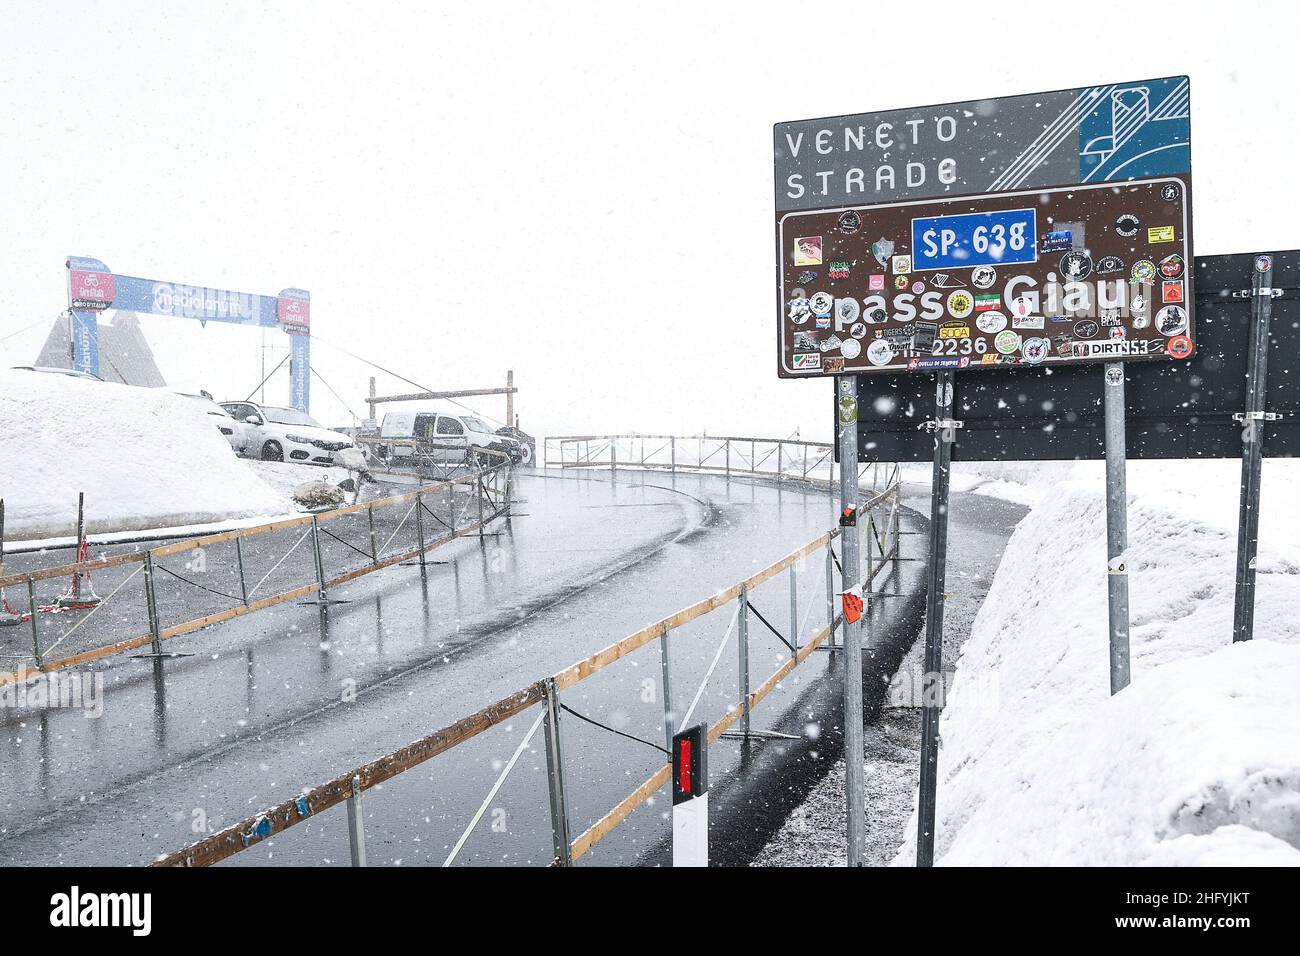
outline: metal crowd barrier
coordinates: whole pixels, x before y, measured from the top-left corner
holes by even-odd
[[[751,712],[796,668],[822,647],[833,651],[841,617],[836,611],[835,540],[842,532],[836,527],[745,579],[641,629],[557,673],[538,680],[480,710],[380,758],[350,770],[155,861],[154,866],[206,866],[230,858],[341,803],[346,804],[351,862],[359,867],[366,864],[363,793],[535,707],[539,712],[442,865],[452,864],[540,726],[543,730],[554,865],[569,865],[586,854],[669,781],[670,767],[667,761],[619,803],[576,834],[566,785],[573,772],[565,766],[561,714],[568,714],[624,737],[629,736],[569,708],[562,700],[565,692],[647,645],[658,644],[664,746],[635,738],[668,754],[674,731],[689,724],[733,632],[738,650],[738,696],[720,719],[711,722],[708,738],[710,746],[724,736],[761,736],[751,729]],[[870,607],[876,577],[898,566],[899,555],[900,481],[898,466],[873,470],[873,484],[864,490],[859,519],[865,556],[864,589]],[[689,623],[730,608],[730,621],[710,666],[684,715],[673,695],[671,649],[682,637],[674,633]],[[815,602],[807,603],[801,618],[797,568],[818,552],[824,554],[825,590],[825,624],[801,639]],[[759,612],[750,597],[762,584],[776,581],[783,571],[789,576],[789,637]],[[750,673],[751,624],[776,636],[784,661],[755,688]]]
[[[151,549],[102,554],[99,558],[0,576],[0,612],[8,626],[0,628],[0,658],[14,669],[0,672],[0,686],[133,650],[145,650],[144,657],[164,657],[163,641],[292,600],[314,597],[313,603],[330,603],[329,591],[360,576],[411,560],[423,565],[427,552],[467,535],[482,534],[489,523],[510,511],[513,466],[506,462],[396,495],[258,525],[169,543]],[[52,601],[38,597],[38,591],[66,578],[77,584]],[[265,540],[283,544],[258,555],[249,545]],[[66,599],[73,590],[84,599],[73,603]],[[126,636],[97,644],[118,632]],[[105,594],[95,593],[92,580]],[[507,456],[482,450],[499,459]]]

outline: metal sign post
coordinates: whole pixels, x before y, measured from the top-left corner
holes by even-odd
[[[930,563],[928,571],[920,774],[918,812],[917,867],[931,867],[933,863],[937,786],[938,724],[944,690],[942,671],[943,651],[942,642],[946,568],[947,526],[952,449],[956,430],[963,422],[953,420],[954,376],[952,370],[942,370],[935,375],[935,419],[927,424],[934,438],[930,533]]]
[[[861,629],[860,621],[845,613],[842,626],[841,638],[844,651],[843,685],[844,743],[846,762],[846,793],[848,866],[865,865],[865,791]],[[858,407],[857,398],[858,381],[856,376],[849,375],[837,378],[841,509],[842,588],[846,596],[860,588],[859,569],[859,538],[856,520],[859,498],[857,471],[858,461],[857,434]]]
[[[709,859],[708,826],[708,780],[707,757],[708,740],[707,725],[699,724],[673,735],[672,742],[672,858],[674,867],[707,867]]]
[[[1125,375],[1123,363],[1107,363],[1104,372],[1104,403],[1107,546],[1108,613],[1110,690],[1112,695],[1128,686],[1130,679],[1129,648],[1129,607],[1127,557],[1126,437],[1125,418]]]
[[[1253,625],[1261,472],[1264,438],[1262,423],[1281,417],[1276,413],[1271,414],[1264,409],[1267,379],[1267,367],[1273,292],[1272,286],[1273,258],[1270,254],[1255,257],[1252,284],[1252,318],[1246,377],[1246,410],[1233,417],[1242,424],[1242,468],[1233,635],[1233,642],[1251,640]]]

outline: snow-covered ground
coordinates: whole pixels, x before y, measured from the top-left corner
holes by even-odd
[[[1028,506],[1036,505],[1054,484],[1070,479],[1077,468],[1089,466],[1063,462],[957,462],[953,464],[950,485],[952,491],[985,495],[1000,498]],[[903,481],[929,484],[932,477],[932,466],[928,463],[909,463],[899,467]]]
[[[300,508],[292,499],[293,490],[304,482],[319,481],[337,485],[353,476],[345,469],[333,466],[308,465],[291,462],[281,462],[254,460],[245,460],[246,465],[262,480],[281,496],[286,512]]]
[[[75,534],[78,493],[85,492],[88,532],[103,533],[199,524],[282,514],[294,508],[234,454],[210,418],[184,399],[168,392],[17,370],[0,370],[0,421],[4,427],[5,451],[0,457],[0,494],[6,504],[6,537],[10,540],[65,537]]]
[[[936,857],[945,864],[1300,864],[1300,512],[1288,490],[1298,472],[1293,461],[1265,463],[1255,642],[1231,645],[1239,462],[1133,462],[1129,467],[1132,685],[1114,698],[1109,695],[1103,490],[1100,462],[1072,466],[1072,479],[1039,487],[1041,502],[1018,526],[963,651],[943,718]],[[914,845],[908,839],[895,862],[911,863]]]
[[[1265,462],[1254,642],[1231,644],[1240,462],[1132,462],[1128,466],[1132,684],[1114,698],[1109,695],[1104,495],[1101,463],[957,466],[953,487],[1035,505],[1014,531],[958,662],[955,682],[942,717],[936,860],[946,865],[1300,865],[1300,617],[1300,511],[1290,494],[1300,463],[1284,460]],[[843,862],[842,777],[825,781],[764,855],[763,863]],[[913,864],[916,821],[878,807],[875,821],[902,839],[893,863]],[[839,830],[817,859],[808,859],[808,825]],[[883,774],[881,754],[868,753],[868,774]]]

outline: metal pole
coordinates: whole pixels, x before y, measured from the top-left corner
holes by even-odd
[[[952,370],[941,370],[936,375],[936,416],[934,424],[934,460],[932,478],[930,549],[927,590],[925,659],[923,681],[922,739],[918,809],[917,866],[932,867],[933,857],[937,782],[938,726],[942,688],[942,643],[951,449],[955,436],[955,424],[951,418],[954,386]]]
[[[485,492],[483,482],[483,475],[481,467],[476,477],[476,497],[478,521],[478,535],[481,542],[484,538],[484,503],[483,501]]]
[[[872,512],[867,513],[866,559],[865,592],[871,592],[874,587],[875,530]],[[870,618],[871,606],[870,598],[864,594],[864,604],[865,612]]]
[[[669,644],[670,628],[666,623],[662,630],[660,640],[664,725],[664,731],[666,746],[671,754],[672,742],[675,732],[674,727],[675,723],[672,702],[672,688]]]
[[[676,467],[675,437],[670,437],[670,444],[671,466],[671,472],[675,475]]]
[[[572,855],[565,792],[559,718],[559,693],[554,678],[547,678],[545,682],[545,718],[544,725],[548,775],[548,784],[553,840],[554,857],[561,866],[572,866]]]
[[[825,571],[826,577],[826,596],[827,626],[831,628],[828,635],[827,646],[831,648],[835,647],[835,640],[834,577],[833,544],[833,538],[828,538],[826,545]]]
[[[731,475],[730,458],[730,438],[724,439],[725,457],[725,474],[727,479],[729,480]]]
[[[1256,256],[1252,285],[1252,325],[1246,384],[1246,408],[1243,417],[1243,448],[1233,635],[1233,642],[1250,640],[1253,635],[1256,566],[1263,445],[1263,423],[1272,417],[1264,409],[1266,393],[1269,334],[1272,311],[1272,256]]]
[[[1107,538],[1107,557],[1110,693],[1116,694],[1130,683],[1129,641],[1129,606],[1127,556],[1126,436],[1125,429],[1125,375],[1122,362],[1106,363],[1104,371],[1104,399]]]
[[[790,630],[792,647],[791,652],[792,657],[797,657],[799,641],[798,594],[798,588],[796,568],[798,564],[792,563],[789,570]]]
[[[236,553],[242,602],[246,608],[248,605],[248,595],[245,571],[245,563],[242,545],[242,535],[237,533],[235,539]]]
[[[84,492],[78,492],[78,508],[76,554],[76,561],[81,562],[81,547],[85,534],[84,505]],[[72,599],[75,601],[80,599],[82,573],[78,570],[73,573],[72,588]]]
[[[351,867],[367,867],[363,814],[362,793],[359,776],[354,776],[351,781],[351,793],[346,802],[351,860]]]
[[[896,483],[893,495],[892,522],[892,529],[895,560],[895,571],[901,554],[900,526],[901,512],[900,490],[899,484]],[[895,480],[901,484],[901,477]]]
[[[313,513],[311,524],[311,534],[315,569],[317,577],[319,600],[326,601],[326,586],[324,576],[322,555],[320,546],[319,529],[317,516]]]
[[[419,552],[419,563],[422,568],[426,565],[425,540],[423,513],[424,509],[421,492],[416,491],[416,522]]]
[[[29,609],[33,647],[33,656],[38,669],[43,667],[43,662],[39,639],[38,618],[38,611],[32,578],[27,577],[27,585]]]
[[[846,764],[847,858],[849,867],[865,865],[865,807],[864,736],[860,621],[851,624],[846,620],[842,623],[841,642],[845,652],[842,691],[844,719],[844,741]],[[836,378],[839,434],[841,513],[856,512],[859,502],[857,471],[858,457],[857,425],[858,419],[858,377],[851,374]],[[856,523],[842,527],[841,559],[842,563],[842,587],[845,592],[859,585],[859,539]]]
[[[750,686],[748,634],[748,595],[747,586],[742,583],[739,597],[738,618],[739,680],[742,714],[742,732],[747,738],[750,734],[751,726],[749,702]]]
[[[373,565],[378,565],[378,547],[375,523],[373,502],[367,509],[371,556]]]
[[[611,438],[610,446],[611,454],[611,474],[615,476],[617,469],[617,457],[616,438]]]
[[[144,564],[146,595],[152,649],[153,655],[161,655],[160,632],[155,587],[154,570],[151,552],[146,550],[144,554]]]

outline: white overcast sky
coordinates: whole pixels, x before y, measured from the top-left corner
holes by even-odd
[[[778,381],[775,373],[771,127],[777,121],[1187,73],[1191,76],[1197,252],[1214,253],[1300,247],[1300,197],[1293,179],[1300,148],[1294,76],[1299,17],[1294,4],[977,3],[432,3],[5,2],[0,40],[0,224],[0,364],[31,363],[47,328],[13,334],[65,308],[65,256],[95,256],[120,273],[272,295],[288,285],[311,290],[315,367],[359,414],[371,370],[322,343],[335,343],[436,389],[500,384],[515,369],[523,427],[538,433],[620,430],[830,436],[830,383]],[[152,318],[145,327],[169,380],[241,399],[258,383],[260,332]],[[319,380],[313,382],[313,413],[332,425],[351,418]],[[268,401],[288,400],[283,372],[268,385]],[[499,398],[471,403],[501,418]],[[410,388],[381,374],[380,391]]]

